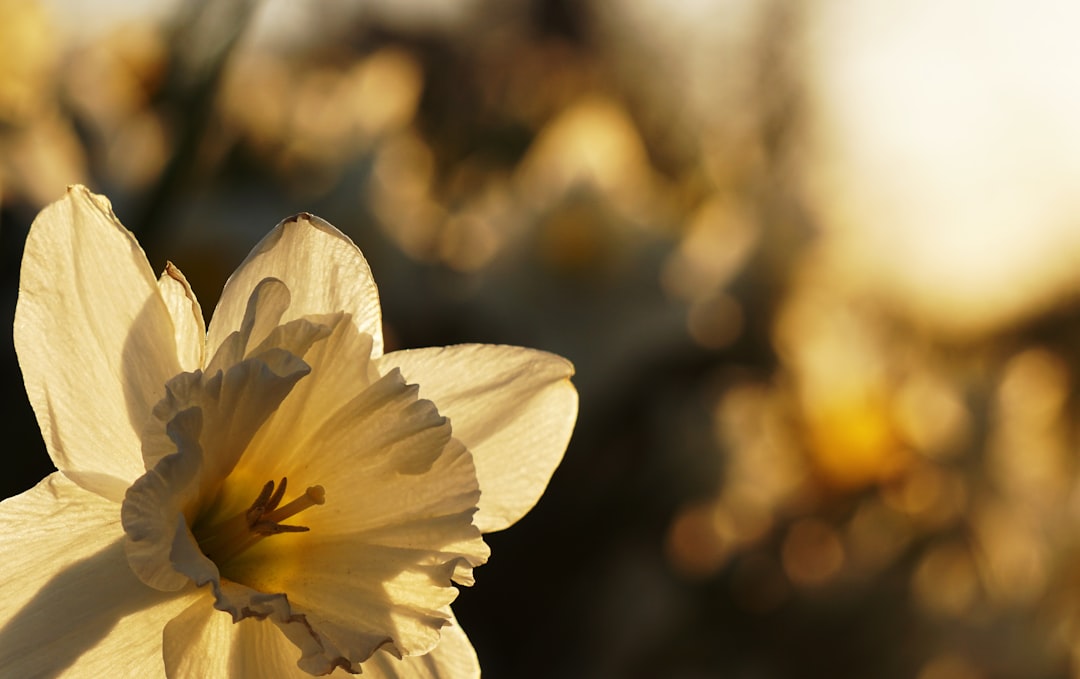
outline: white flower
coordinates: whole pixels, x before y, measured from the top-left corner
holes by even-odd
[[[479,677],[476,656],[449,609],[458,584],[471,584],[471,570],[489,556],[480,534],[510,526],[536,503],[561,458],[577,415],[571,364],[554,355],[516,347],[473,345],[383,353],[378,293],[360,250],[330,224],[306,214],[286,220],[261,242],[228,281],[208,329],[186,279],[170,264],[156,281],[139,246],[116,219],[107,200],[76,186],[36,218],[26,241],[14,337],[29,397],[57,471],[26,493],[0,503],[0,541],[4,580],[0,606],[0,676],[283,677],[357,670],[374,677]]]

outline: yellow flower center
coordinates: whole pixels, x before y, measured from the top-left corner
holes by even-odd
[[[325,491],[321,485],[308,487],[305,493],[283,506],[279,506],[286,492],[287,478],[283,477],[276,489],[273,481],[267,481],[259,495],[248,509],[238,514],[197,532],[197,540],[204,554],[220,566],[251,547],[264,538],[283,533],[307,532],[309,527],[283,524],[283,521],[313,506],[325,504]]]

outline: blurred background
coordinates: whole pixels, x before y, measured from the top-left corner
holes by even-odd
[[[620,0],[243,0],[81,3],[74,0],[0,0],[0,255],[5,447],[4,497],[29,488],[52,469],[23,390],[10,335],[22,245],[35,212],[78,181],[107,196],[159,271],[169,258],[187,275],[208,314],[228,274],[276,222],[301,210],[317,213],[348,233],[367,255],[382,293],[388,349],[482,341],[526,345],[562,354],[575,362],[582,406],[574,440],[544,499],[515,529],[488,537],[494,556],[454,606],[490,678],[808,678],[1033,679],[1080,676],[1080,471],[1078,467],[1080,331],[1080,8],[1064,1]]]

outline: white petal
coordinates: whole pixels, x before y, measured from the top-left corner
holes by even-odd
[[[291,294],[284,283],[274,278],[265,278],[254,287],[245,305],[244,315],[238,328],[229,334],[216,349],[208,363],[205,372],[212,374],[220,370],[225,370],[242,360],[251,346],[260,341],[279,325],[282,316],[289,306]]]
[[[267,621],[248,618],[234,623],[230,615],[214,608],[210,595],[193,604],[166,626],[164,637],[164,658],[168,677],[184,678],[193,677],[271,677],[285,679],[309,679],[312,675],[298,668],[299,651],[276,626]]]
[[[164,395],[164,382],[180,371],[171,318],[148,263],[136,240],[116,219],[107,200],[78,186],[70,188],[65,198],[45,208],[34,221],[26,240],[14,328],[14,340],[28,393],[49,452],[56,466],[83,486],[119,501],[119,492],[144,471],[138,436],[154,404]]]
[[[298,357],[308,352],[312,345],[328,337],[343,320],[343,314],[333,314],[316,319],[300,318],[280,326],[275,325],[289,304],[289,290],[277,279],[263,279],[249,297],[241,328],[231,333],[210,360],[206,370],[180,374],[166,382],[164,398],[155,405],[142,435],[142,450],[146,469],[152,469],[160,459],[177,449],[166,433],[166,426],[180,411],[195,407],[202,409],[211,436],[207,439],[209,461],[227,460],[230,469],[254,433],[279,405],[298,380],[309,372],[309,366]],[[256,329],[259,336],[257,346],[251,347]]]
[[[450,624],[442,629],[439,644],[426,655],[409,657],[398,659],[385,652],[377,652],[362,668],[365,676],[369,679],[478,679],[481,675],[479,662],[471,643],[456,620],[452,620]]]
[[[313,345],[303,356],[303,361],[311,367],[311,373],[298,383],[256,436],[241,465],[254,473],[248,493],[270,479],[270,474],[286,475],[291,468],[302,465],[317,449],[311,440],[312,434],[320,430],[327,420],[365,390],[379,377],[369,359],[372,345],[371,336],[361,333],[350,323],[338,323],[329,337]],[[246,508],[253,498],[246,496],[236,499],[236,512]],[[302,488],[303,479],[292,479],[298,488]]]
[[[127,539],[125,545],[131,567],[145,584],[164,590],[179,589],[192,579],[201,584],[207,579],[195,577],[195,571],[206,567],[197,549],[193,558],[182,562],[180,548],[191,538],[187,528],[195,513],[209,503],[248,445],[253,435],[309,368],[290,352],[275,348],[256,358],[247,359],[207,379],[202,373],[183,373],[169,383],[168,396],[154,409],[175,452],[156,456],[169,449],[154,436],[147,434],[147,460],[154,465],[127,490],[121,512]]]
[[[304,316],[324,314],[342,311],[349,313],[358,329],[372,336],[375,356],[382,353],[381,313],[377,290],[367,262],[351,240],[324,220],[305,213],[285,220],[260,242],[227,282],[210,324],[208,335],[208,350],[213,353],[229,334],[240,329],[248,299],[255,287],[265,278],[276,278],[283,282],[292,294],[291,302],[282,323]]]
[[[419,385],[421,397],[431,400],[451,420],[454,436],[472,452],[482,493],[475,521],[482,532],[498,531],[516,522],[538,501],[565,452],[577,415],[578,395],[570,380],[574,367],[563,358],[547,353],[518,347],[486,345],[463,345],[402,351],[385,355],[377,361],[382,371],[398,366],[408,382]]]
[[[208,598],[193,604],[166,627],[164,655],[169,677],[272,677],[284,679],[308,679],[313,675],[298,668],[299,651],[278,627],[266,621],[249,618],[234,623],[229,615],[213,608]],[[377,679],[477,679],[481,673],[475,651],[457,621],[453,620],[451,624],[443,629],[439,645],[428,654],[399,659],[385,651],[376,652],[369,661],[361,666],[362,676]],[[344,672],[338,671],[332,676],[344,676]]]
[[[356,667],[346,658],[358,656],[368,657],[388,641],[385,637],[350,633],[321,624],[293,606],[284,594],[267,594],[228,580],[212,583],[213,598],[198,602],[166,627],[164,653],[168,676],[280,676],[271,670],[277,667],[300,668],[309,675],[327,674],[339,667],[350,670]],[[269,649],[270,657],[256,659],[249,654]],[[251,621],[282,634],[280,641],[268,630],[252,626]],[[291,647],[291,653],[281,642],[286,640]],[[233,629],[226,629],[226,620]]]
[[[197,407],[184,410],[170,421],[168,431],[179,449],[176,453],[165,456],[128,489],[122,507],[121,515],[125,538],[124,546],[130,568],[144,584],[159,590],[174,591],[188,586],[192,579],[188,574],[194,568],[176,563],[175,547],[184,540],[187,529],[184,510],[197,503],[204,470],[204,456],[199,440],[202,429],[202,411]]]
[[[327,501],[296,516],[294,523],[310,527],[310,532],[268,537],[223,567],[223,576],[264,592],[282,592],[318,631],[349,652],[345,657],[354,664],[368,659],[354,648],[371,652],[372,646],[352,639],[390,639],[398,656],[427,652],[437,641],[439,628],[446,623],[449,603],[457,596],[451,581],[470,582],[470,568],[485,561],[489,553],[472,521],[478,490],[469,452],[450,438],[449,426],[429,402],[417,400],[415,391],[395,372],[377,381],[311,432],[291,454],[279,449],[276,468],[271,439],[258,453],[255,444],[238,464],[233,476],[254,478],[257,473],[288,476],[291,488],[322,484]],[[254,488],[248,490],[249,505]]]
[[[210,678],[236,676],[230,672],[231,652],[234,634],[232,617],[213,608],[213,597],[206,591],[204,596],[197,600],[165,626],[163,636],[163,656],[167,678],[203,677]]]
[[[0,556],[4,564],[4,595],[0,600],[0,676],[113,676],[119,667],[133,676],[161,676],[161,631],[168,620],[184,608],[190,592],[166,595],[143,585],[127,567],[117,505],[81,488],[56,472],[28,492],[0,503],[0,535],[4,535]]]
[[[168,261],[165,270],[160,276],[158,283],[161,293],[173,322],[175,339],[180,366],[183,371],[197,370],[204,366],[205,342],[206,332],[201,308],[186,279],[178,268]]]

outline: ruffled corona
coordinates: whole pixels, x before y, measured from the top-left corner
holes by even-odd
[[[303,668],[318,675],[339,667],[353,672],[378,649],[399,657],[426,653],[438,642],[440,629],[450,620],[449,604],[457,593],[450,581],[471,582],[471,568],[484,562],[488,552],[471,520],[480,494],[469,452],[453,445],[449,422],[394,371],[384,377],[368,364],[355,373],[351,393],[342,393],[334,411],[314,411],[310,394],[292,393],[299,384],[335,367],[339,353],[313,350],[325,342],[347,343],[357,349],[348,356],[369,363],[370,341],[357,334],[345,315],[307,316],[281,323],[292,296],[282,281],[268,277],[258,283],[250,296],[240,328],[225,339],[205,371],[186,372],[171,379],[144,434],[143,455],[152,467],[127,491],[122,510],[128,560],[135,574],[149,586],[169,591],[190,585],[210,585],[216,607],[238,621],[248,618],[269,619],[301,648]],[[374,589],[341,597],[336,578],[324,583],[315,575],[376,566],[387,569]],[[388,487],[409,498],[440,487],[438,507],[398,501],[384,504],[378,524],[364,525],[374,513],[366,498]],[[301,495],[283,505],[289,477],[318,480]],[[347,468],[320,464],[344,453],[351,459]],[[305,526],[282,523],[304,511]],[[325,502],[329,485],[335,504],[306,511]],[[408,549],[394,544],[407,534]],[[269,438],[275,429],[286,433]]]

